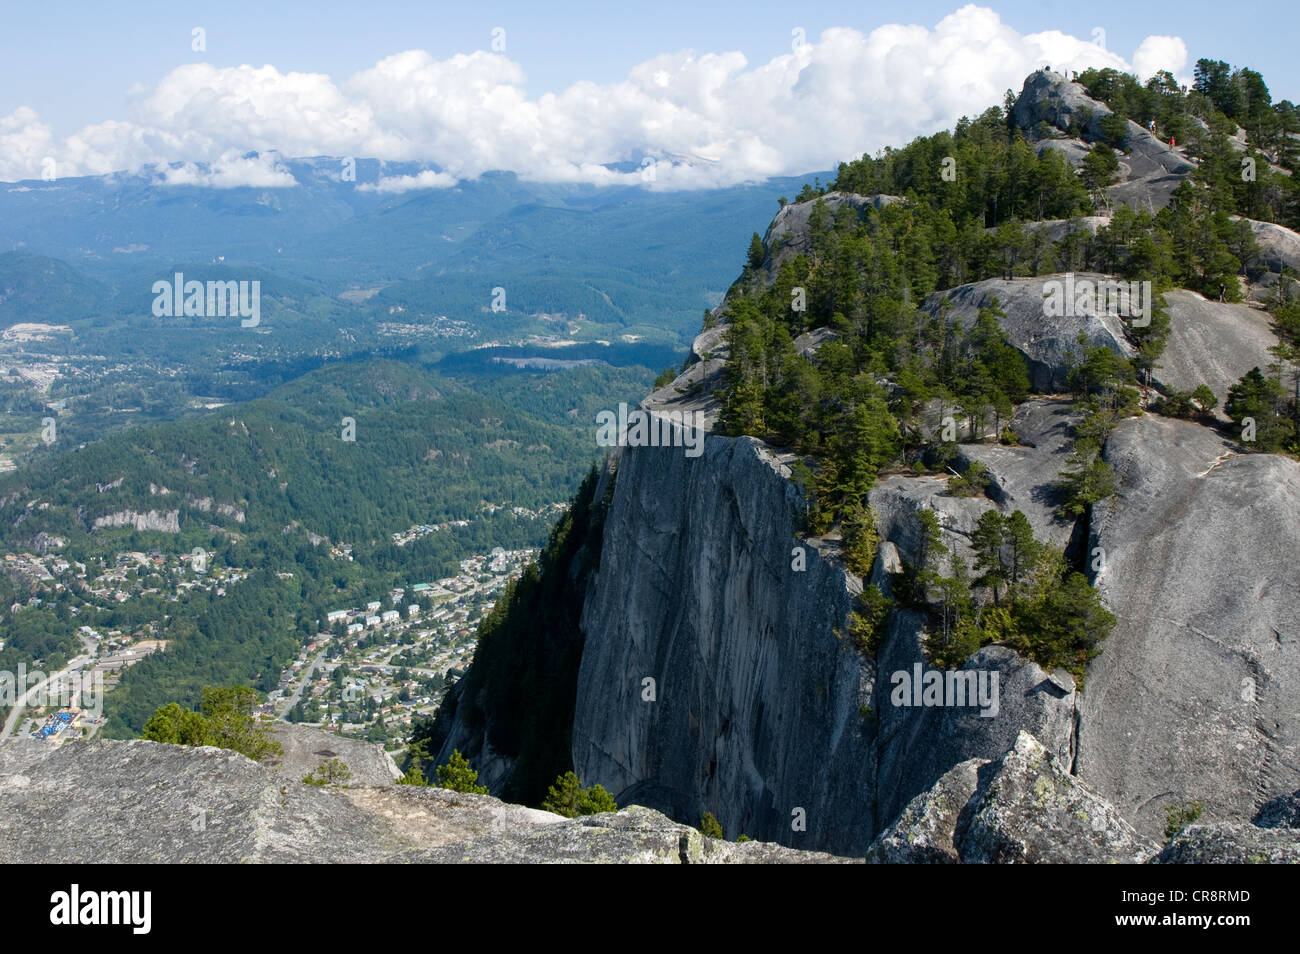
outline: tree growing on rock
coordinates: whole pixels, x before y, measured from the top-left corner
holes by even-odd
[[[618,806],[612,795],[599,784],[584,788],[581,781],[574,772],[568,771],[559,777],[549,789],[546,799],[542,802],[541,809],[570,818],[587,815],[618,811]]]
[[[322,760],[316,768],[301,779],[305,784],[322,787],[335,784],[344,785],[351,779],[353,774],[349,767],[340,759],[335,757]]]
[[[1242,440],[1255,449],[1267,452],[1280,450],[1293,436],[1292,422],[1280,413],[1285,404],[1285,393],[1280,385],[1268,378],[1256,367],[1244,375],[1239,382],[1231,387],[1224,408],[1226,414],[1241,428]]]
[[[159,708],[145,724],[141,737],[150,741],[193,746],[213,746],[238,752],[256,761],[282,753],[282,745],[271,737],[269,728],[254,713],[262,697],[253,689],[244,685],[226,688],[204,687],[199,713],[186,709],[174,702]]]
[[[438,787],[458,792],[485,795],[489,794],[488,788],[478,784],[478,773],[470,765],[467,759],[457,750],[453,750],[448,762],[439,766],[436,771]]]

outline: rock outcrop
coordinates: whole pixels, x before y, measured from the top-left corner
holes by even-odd
[[[1077,772],[1141,830],[1151,835],[1163,829],[1166,806],[1202,802],[1207,820],[1245,821],[1267,800],[1300,787],[1300,616],[1300,568],[1293,556],[1300,551],[1300,464],[1280,456],[1245,453],[1210,429],[1191,423],[1146,416],[1121,422],[1106,445],[1105,456],[1114,468],[1119,492],[1093,509],[1090,546],[1103,548],[1105,564],[1094,582],[1119,623],[1088,671],[1087,691],[1081,696]]]
[[[866,859],[870,864],[940,864],[961,863],[961,858],[956,844],[958,827],[963,821],[962,814],[979,786],[979,770],[990,763],[986,760],[970,759],[955,766],[943,775],[931,788],[912,799],[894,821],[884,830],[867,850]]]
[[[1157,845],[1138,834],[1111,805],[1069,773],[1038,741],[1022,731],[1011,750],[992,766],[988,781],[977,791],[969,817],[956,839],[960,856],[965,863],[1142,863],[1154,853]]]
[[[1113,113],[1104,103],[1091,98],[1080,84],[1068,81],[1062,74],[1040,69],[1027,78],[1012,110],[1012,118],[1023,132],[1042,149],[1059,148],[1077,168],[1093,143],[1103,138],[1102,120]],[[1174,190],[1186,180],[1195,167],[1191,161],[1146,129],[1130,120],[1126,124],[1118,181],[1106,191],[1110,202],[1147,210],[1159,209],[1167,205]]]
[[[705,838],[700,832],[642,807],[572,820],[484,796],[405,786],[308,786],[235,753],[212,748],[190,748],[143,741],[52,744],[21,739],[0,747],[0,863],[294,863],[443,862],[500,863],[541,862],[632,863],[824,863],[844,860],[763,843],[737,844]],[[321,735],[306,747],[335,745],[336,740]]]
[[[1021,510],[1028,519],[1037,538],[1063,550],[1070,544],[1075,523],[1058,516],[1059,496],[1056,486],[1074,440],[1072,428],[1081,418],[1068,400],[1032,399],[1017,407],[1008,425],[1018,438],[1015,445],[987,443],[958,445],[959,458],[965,462],[978,461],[987,468],[990,479],[985,495],[1005,513]]]
[[[1212,826],[1191,826],[1175,837],[1150,863],[1161,864],[1300,864],[1300,835],[1291,830],[1273,830],[1237,823],[1228,823]]]
[[[1034,389],[1047,393],[1064,391],[1071,357],[1080,351],[1076,336],[1082,331],[1091,346],[1103,346],[1128,358],[1136,353],[1125,335],[1125,318],[1099,306],[1086,313],[1048,317],[1043,300],[1051,281],[1064,291],[1066,275],[1058,274],[1030,278],[988,279],[929,296],[922,306],[934,315],[947,306],[960,321],[973,321],[979,310],[997,304],[1006,316],[998,319],[1011,344],[1026,357]],[[1213,302],[1192,291],[1176,290],[1163,293],[1170,322],[1170,336],[1152,378],[1159,387],[1190,392],[1203,383],[1224,403],[1229,388],[1253,367],[1265,367],[1272,359],[1268,349],[1277,343],[1267,314],[1247,305]],[[1074,273],[1073,283],[1105,281],[1107,276],[1095,273]]]
[[[1087,139],[1094,140],[1101,136],[1101,120],[1112,112],[1105,104],[1091,98],[1080,84],[1071,82],[1062,74],[1045,69],[1035,71],[1027,77],[1012,109],[1012,119],[1020,129],[1037,138],[1041,123],[1061,133],[1079,130]]]
[[[833,216],[841,206],[848,205],[860,217],[865,215],[867,209],[880,209],[901,200],[899,196],[883,195],[863,196],[851,193],[833,191],[813,200],[786,204],[774,217],[767,230],[763,240],[767,255],[762,267],[765,278],[769,281],[775,278],[784,264],[801,254],[809,254],[811,247],[811,231],[809,227],[809,217],[819,200]]]
[[[1152,862],[1162,864],[1183,863],[1231,864],[1254,863],[1300,863],[1300,792],[1271,799],[1257,812],[1252,824],[1228,823],[1189,826],[1179,833]]]
[[[1259,264],[1274,272],[1281,272],[1284,268],[1300,272],[1300,235],[1290,229],[1273,223],[1251,220],[1247,220],[1260,249]]]
[[[139,532],[150,532],[180,533],[179,510],[138,512],[134,510],[125,510],[104,515],[93,519],[92,529],[130,527]]]
[[[1066,274],[1005,280],[989,279],[963,285],[927,297],[922,307],[933,315],[947,307],[955,318],[964,322],[973,322],[981,308],[991,307],[996,303],[1005,316],[998,319],[1011,344],[1024,355],[1028,363],[1032,387],[1048,393],[1064,391],[1071,354],[1079,352],[1078,335],[1083,332],[1091,346],[1104,346],[1125,357],[1132,357],[1135,352],[1125,336],[1122,319],[1103,308],[1071,309],[1069,314],[1048,317],[1045,301],[1053,282],[1059,283],[1059,294],[1067,294]],[[1105,281],[1108,277],[1095,273],[1074,273],[1071,283]]]
[[[337,759],[344,763],[352,774],[348,784],[375,786],[392,785],[400,775],[399,769],[381,745],[329,734],[305,725],[277,722],[273,728],[274,739],[282,745],[282,754],[268,759],[266,764],[276,772],[289,780],[299,781],[329,759]]]
[[[1069,773],[1066,766],[1029,733],[1021,731],[1008,751],[998,760],[970,759],[952,768],[932,788],[913,799],[868,850],[867,861],[877,863],[1140,863],[1154,856],[1157,846],[1137,833],[1110,804]]]
[[[1203,383],[1218,397],[1220,410],[1227,399],[1228,391],[1247,372],[1256,367],[1265,368],[1273,359],[1268,350],[1279,342],[1271,329],[1269,314],[1242,304],[1229,304],[1210,301],[1195,292],[1179,289],[1164,293],[1170,320],[1170,336],[1154,374],[1155,381],[1164,388],[1190,392]]]

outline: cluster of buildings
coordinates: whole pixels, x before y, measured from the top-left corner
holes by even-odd
[[[324,629],[299,654],[282,675],[263,710],[268,714],[314,724],[352,736],[400,746],[413,719],[435,712],[447,687],[455,682],[472,661],[479,622],[491,610],[500,591],[535,555],[535,550],[496,551],[462,560],[457,576],[393,589],[384,601],[328,612]]]

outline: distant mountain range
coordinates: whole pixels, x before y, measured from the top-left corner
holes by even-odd
[[[771,218],[777,196],[797,193],[808,177],[694,192],[658,192],[643,188],[524,182],[512,173],[493,173],[446,188],[380,192],[376,183],[417,175],[422,167],[360,159],[355,162],[355,181],[342,179],[345,159],[315,158],[282,161],[297,186],[217,188],[163,183],[157,172],[0,184],[0,252],[15,251],[60,260],[56,265],[0,255],[0,324],[138,312],[154,279],[167,278],[178,263],[224,265],[229,278],[262,278],[273,298],[282,284],[301,282],[286,297],[345,295],[346,313],[369,317],[442,315],[500,328],[499,313],[491,310],[492,288],[506,289],[507,317],[555,315],[676,338],[693,332],[704,308],[716,305],[733,278],[733,254]]]

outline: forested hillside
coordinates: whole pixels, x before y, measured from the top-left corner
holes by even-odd
[[[155,707],[171,700],[193,702],[203,685],[270,684],[328,610],[381,597],[392,587],[449,576],[467,553],[542,545],[553,519],[539,511],[570,498],[597,452],[589,424],[610,399],[633,400],[650,384],[647,370],[589,366],[551,373],[457,379],[398,362],[378,361],[313,371],[260,400],[231,406],[182,422],[145,427],[41,458],[25,471],[0,476],[0,540],[6,550],[39,552],[54,546],[63,559],[86,564],[92,578],[121,551],[157,551],[172,559],[198,548],[210,555],[209,572],[235,567],[248,575],[220,596],[194,589],[177,604],[148,594],[121,605],[89,595],[84,586],[66,588],[53,600],[9,610],[34,592],[29,581],[0,574],[0,623],[8,637],[0,658],[9,668],[38,660],[51,667],[77,652],[76,625],[131,629],[152,624],[152,635],[172,641],[166,653],[138,663],[109,696],[110,734],[137,731]],[[414,526],[445,524],[468,521],[397,545],[391,537]]]

